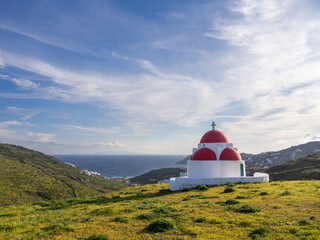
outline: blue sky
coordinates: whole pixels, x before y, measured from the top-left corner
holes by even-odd
[[[99,1],[29,1],[0,0],[0,142],[21,145],[51,154],[76,153],[83,154],[95,153],[118,154],[128,153],[145,154],[190,154],[214,119],[217,124],[217,129],[222,130],[241,152],[255,153],[272,150],[276,150],[310,141],[320,140],[320,17],[320,5],[318,1],[283,0],[197,1],[151,1],[147,0]]]

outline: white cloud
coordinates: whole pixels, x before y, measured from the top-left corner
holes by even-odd
[[[21,79],[13,78],[8,75],[0,75],[0,78],[8,80],[12,82],[21,89],[25,90],[30,89],[36,89],[38,88],[40,84],[34,83],[33,81],[25,79]],[[1,62],[0,60],[0,64],[1,66]]]
[[[250,139],[261,144],[260,148],[274,148],[274,143],[283,138],[297,141],[307,131],[316,131],[318,124],[316,120],[320,111],[320,83],[319,79],[320,73],[320,17],[312,7],[312,2],[290,1],[258,1],[244,0],[242,1],[234,1],[229,11],[238,13],[233,19],[218,19],[213,24],[213,30],[205,35],[209,37],[226,41],[230,47],[230,51],[224,59],[229,68],[226,72],[226,83],[246,86],[235,91],[231,101],[243,105],[244,115],[241,119],[234,119],[233,123],[222,124],[226,130],[238,136],[238,141],[244,145]]]
[[[285,144],[289,143],[287,139],[279,139],[277,142],[277,144]]]
[[[17,115],[22,116],[22,119],[29,119],[38,114],[44,111],[45,110],[38,109],[20,108],[19,108],[12,106],[8,106],[10,107],[6,107],[6,110],[1,112],[9,112],[9,113]]]
[[[4,68],[5,67],[5,63],[3,59],[0,58],[0,68]]]
[[[115,148],[121,148],[125,147],[125,145],[119,142],[115,141],[113,142],[103,142],[91,144],[91,145],[96,146],[108,147]]]
[[[316,134],[312,134],[308,133],[304,136],[304,141],[308,141],[306,142],[313,141],[319,141],[320,140],[320,136]]]
[[[30,145],[30,143],[53,144],[60,144],[58,143],[60,142],[55,139],[55,134],[43,133],[38,133],[30,131],[20,130],[16,129],[16,127],[22,127],[33,126],[33,125],[27,122],[13,121],[3,121],[5,122],[0,122],[0,140],[1,142],[5,142],[17,144],[21,144],[26,146]]]
[[[30,97],[37,98],[52,99],[71,102],[92,101],[100,101],[110,106],[115,109],[121,110],[126,115],[131,118],[135,118],[140,117],[140,120],[151,121],[161,121],[173,123],[183,126],[189,126],[193,125],[199,121],[203,121],[211,118],[214,113],[218,111],[225,103],[223,95],[227,94],[227,90],[216,89],[210,84],[204,81],[179,74],[169,73],[146,60],[139,60],[139,65],[149,73],[132,76],[125,76],[119,77],[91,75],[73,72],[58,68],[43,62],[19,58],[6,54],[8,63],[24,69],[30,71],[49,77],[58,86],[54,87],[37,89],[39,90],[31,93]],[[11,97],[18,97],[14,95]]]
[[[103,128],[93,127],[89,127],[74,125],[62,125],[58,127],[60,127],[66,129],[74,129],[91,133],[98,134],[115,134],[119,132],[120,130],[121,129],[117,127],[109,128]]]
[[[50,143],[51,144],[59,144],[59,140],[58,142],[55,138],[55,134],[43,133],[37,133],[29,131],[25,131],[24,133],[25,133],[27,138],[32,139],[32,142],[37,143],[46,144]]]
[[[0,122],[0,128],[6,128],[12,126],[34,126],[28,122],[12,121],[3,121],[5,122]]]

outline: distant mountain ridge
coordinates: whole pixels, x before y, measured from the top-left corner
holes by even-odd
[[[4,144],[0,144],[0,205],[28,203],[43,200],[57,200],[77,197],[81,197],[101,195],[112,191],[119,190],[128,186],[124,183],[110,180],[95,174],[91,174],[69,164],[66,164],[51,156],[19,146]]]
[[[297,158],[311,154],[320,152],[320,141],[313,141],[315,142],[310,142],[302,144],[285,149],[277,151],[264,152],[262,153],[256,154],[240,153],[242,159],[246,161],[246,168],[264,168],[266,169],[278,164],[288,161],[291,159]],[[182,160],[177,163],[178,164],[186,165],[188,160],[190,159],[191,155],[189,155]]]
[[[270,179],[278,181],[281,180],[320,180],[320,153],[315,153],[308,156],[290,160],[284,163],[279,164],[268,169],[265,171],[270,174]]]

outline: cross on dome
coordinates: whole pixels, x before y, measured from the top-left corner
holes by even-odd
[[[213,130],[214,130],[216,125],[214,121],[213,121],[211,125]]]

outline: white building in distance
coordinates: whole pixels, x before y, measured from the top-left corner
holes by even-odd
[[[238,152],[229,141],[225,134],[215,129],[215,124],[213,121],[212,125],[212,129],[203,135],[197,148],[194,148],[191,158],[187,163],[187,176],[171,178],[169,182],[169,189],[175,191],[189,188],[193,188],[202,185],[212,186],[217,185],[221,185],[230,183],[267,182],[269,181],[269,175],[265,173],[255,173],[253,177],[246,177],[245,164]]]

